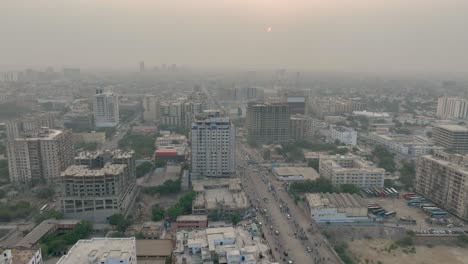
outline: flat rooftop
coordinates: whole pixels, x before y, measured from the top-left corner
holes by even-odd
[[[125,172],[127,165],[121,164],[114,164],[106,163],[103,168],[94,169],[90,169],[88,166],[84,165],[72,165],[68,167],[65,171],[61,173],[61,177],[96,177],[108,175],[117,175]]]
[[[313,168],[309,167],[277,167],[273,169],[277,175],[281,177],[303,177],[305,181],[306,180],[314,180],[320,177],[320,176]]]
[[[154,258],[159,257],[167,257],[171,255],[174,247],[173,241],[169,239],[152,240],[148,240],[144,239],[146,240],[136,240],[136,252],[137,258],[140,257],[145,257],[149,258],[154,257]]]
[[[67,255],[62,256],[56,264],[97,264],[112,258],[129,259],[136,246],[135,243],[135,238],[94,238],[89,240],[80,240],[68,251]],[[94,259],[94,262],[89,260]]]
[[[181,215],[177,217],[176,221],[206,221],[208,220],[208,216],[206,215]]]
[[[360,197],[358,195],[345,193],[306,193],[306,199],[309,205],[315,209],[322,208],[358,208],[367,207],[367,203]]]
[[[27,248],[31,248],[44,236],[50,232],[57,228],[57,221],[53,219],[49,219],[51,220],[46,220],[42,222],[37,226],[18,242],[15,246],[18,247]]]
[[[347,127],[341,126],[333,126],[332,129],[340,132],[356,132],[352,129]]]
[[[441,128],[452,132],[468,132],[468,128],[463,126],[457,125],[439,125],[435,127]]]

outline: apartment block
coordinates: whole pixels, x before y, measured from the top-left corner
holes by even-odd
[[[67,253],[58,260],[57,264],[88,264],[92,263],[107,264],[121,263],[122,264],[137,264],[136,245],[136,241],[134,237],[131,238],[93,238],[89,240],[79,240]]]
[[[340,115],[346,113],[351,113],[354,111],[361,111],[365,105],[357,101],[351,99],[347,99],[331,97],[325,98],[316,98],[312,103],[311,107],[313,112],[317,117],[322,118],[325,116],[329,116]]]
[[[375,167],[373,164],[365,161],[359,157],[352,155],[341,156],[340,154],[335,156],[320,156],[319,165],[319,172],[321,176],[330,180],[333,185],[352,184],[362,188],[371,187],[383,187],[384,183],[385,171],[384,169]]]
[[[290,133],[290,119],[289,106],[287,103],[275,102],[253,102],[248,104],[246,119],[246,127],[248,131],[248,138],[259,144],[275,144],[286,143],[289,141]]]
[[[20,137],[29,137],[33,136],[38,133],[44,128],[56,128],[55,123],[55,114],[48,112],[44,112],[46,113],[42,113],[27,115],[22,117],[18,119],[6,122],[6,132],[8,140],[13,140]]]
[[[191,132],[192,150],[191,154],[192,170],[192,176],[196,178],[207,177],[230,177],[235,175],[236,163],[236,135],[235,128],[228,117],[221,117],[219,113],[206,111],[206,117],[201,117],[192,123]]]
[[[135,160],[133,151],[127,152],[119,150],[109,151],[81,152],[75,159],[75,165],[69,166],[61,175],[59,185],[60,190],[59,195],[59,201],[61,210],[67,218],[77,218],[102,223],[107,222],[107,218],[112,215],[118,213],[125,215],[129,214],[135,201],[136,193]]]
[[[416,192],[423,195],[442,208],[466,221],[468,218],[468,184],[468,155],[463,156],[458,154],[453,154],[441,151],[437,151],[432,155],[428,155],[420,156],[417,161],[416,172]]]
[[[468,100],[458,97],[449,97],[445,96],[438,99],[437,110],[436,115],[441,118],[458,119],[468,119]]]
[[[116,127],[119,123],[119,100],[117,95],[109,91],[103,91],[103,89],[97,89],[93,99],[93,106],[95,125],[96,128],[111,127]]]
[[[160,105],[159,98],[155,95],[145,95],[143,99],[142,105],[143,107],[143,118],[144,122],[149,123],[159,123],[160,117]]]
[[[440,125],[433,128],[433,139],[435,144],[443,147],[450,151],[452,151],[461,154],[468,154],[468,128],[463,126],[457,125]]]
[[[73,146],[72,133],[67,130],[59,130],[44,128],[33,133],[28,131],[29,137],[20,137],[7,141],[7,152],[9,164],[9,168],[10,180],[12,184],[22,189],[31,187],[42,183],[53,184],[58,180],[60,173],[73,163]]]
[[[330,126],[329,133],[328,135],[331,142],[335,142],[337,140],[341,143],[348,145],[356,145],[357,143],[357,132],[354,130],[350,128],[342,126]]]

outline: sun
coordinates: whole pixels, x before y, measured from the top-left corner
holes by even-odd
[[[273,27],[269,26],[266,28],[266,32],[272,32],[272,28]]]

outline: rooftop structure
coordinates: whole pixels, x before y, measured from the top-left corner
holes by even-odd
[[[370,163],[363,160],[359,157],[352,155],[343,156],[337,155],[335,156],[321,156],[319,163],[319,172],[321,176],[330,180],[334,185],[349,184],[353,184],[363,188],[368,187],[383,187],[384,182],[385,170],[381,168],[376,167]]]
[[[68,252],[68,253],[60,258],[57,264],[111,264],[115,263],[132,264],[136,264],[137,262],[135,238],[95,238],[88,240],[79,240]]]
[[[317,222],[349,222],[367,219],[368,208],[367,207],[367,202],[357,195],[344,193],[310,193],[306,195],[306,204],[312,219]]]
[[[1,255],[0,260],[0,264],[43,264],[42,257],[42,253],[40,248],[36,250],[36,249],[13,248],[11,249],[0,249]]]
[[[174,246],[173,240],[169,239],[154,240],[152,239],[144,239],[142,240],[136,240],[136,254],[138,262],[139,263],[154,261],[162,260],[164,261],[171,256]]]
[[[273,170],[276,176],[279,180],[288,181],[314,180],[318,179],[320,176],[313,168],[307,167],[275,167]]]
[[[248,208],[248,200],[245,194],[242,190],[240,179],[236,178],[231,179],[222,179],[200,180],[195,180],[192,182],[193,188],[197,195],[193,202],[192,211],[193,214],[203,214],[216,213],[229,214],[233,212],[243,211]]]

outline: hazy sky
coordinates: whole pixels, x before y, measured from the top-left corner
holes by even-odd
[[[71,65],[84,67],[137,67],[139,60],[144,60],[149,67],[167,62],[194,66],[226,66],[256,68],[295,68],[317,70],[363,71],[468,71],[468,0],[0,0],[0,65],[21,66],[59,66]]]

